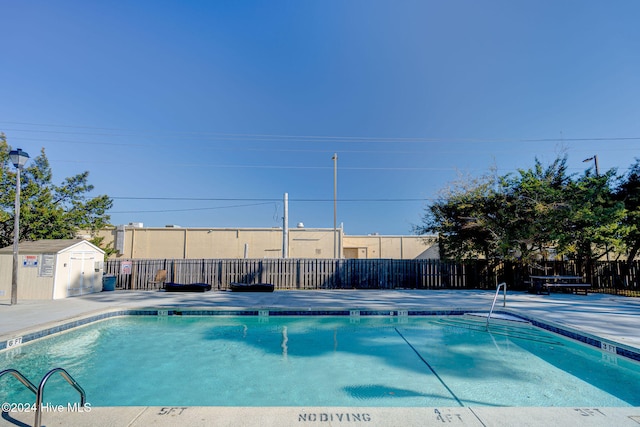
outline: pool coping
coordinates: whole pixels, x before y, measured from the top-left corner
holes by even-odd
[[[450,308],[430,309],[404,308],[400,310],[384,309],[339,308],[335,309],[293,309],[271,308],[216,309],[201,307],[152,307],[147,307],[120,309],[113,308],[87,313],[68,319],[61,320],[0,336],[0,353],[42,338],[99,321],[111,318],[125,316],[263,316],[334,316],[357,317],[394,317],[398,318],[416,316],[460,316],[471,313],[478,313],[478,309]],[[505,314],[517,317],[531,323],[532,325],[601,350],[605,354],[615,355],[640,363],[640,349],[615,341],[547,320],[541,320],[512,309],[502,308],[492,312],[496,314]],[[489,313],[483,313],[486,317]]]
[[[100,407],[85,411],[69,411],[47,412],[42,415],[47,426],[62,425],[69,427],[90,425],[94,427],[111,427],[115,426],[144,427],[151,425],[162,427],[173,427],[177,425],[199,426],[268,427],[365,426],[369,427],[408,426],[429,426],[442,425],[483,427],[520,425],[535,426],[565,425],[598,426],[637,426],[640,422],[640,407],[590,408],[568,407],[539,408],[535,407],[439,407],[405,408],[341,407]],[[34,413],[15,412],[9,413],[3,412],[0,425],[32,425]]]

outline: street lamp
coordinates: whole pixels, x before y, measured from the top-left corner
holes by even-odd
[[[583,162],[588,162],[592,160],[594,161],[595,171],[596,177],[599,177],[600,175],[599,171],[597,155],[595,155],[591,157],[583,160]],[[607,267],[611,273],[611,269],[610,262],[609,251],[608,244],[605,243],[606,259],[607,263]],[[613,279],[612,274],[610,276],[610,281],[611,285],[613,283]]]
[[[18,272],[19,228],[20,206],[20,187],[21,181],[20,179],[21,171],[29,158],[28,154],[20,149],[12,150],[9,154],[10,159],[16,169],[16,194],[15,203],[14,226],[13,257],[12,284],[11,291],[11,305],[17,304]]]
[[[595,171],[597,178],[599,175],[599,171],[597,155],[595,155],[591,157],[583,160],[585,163],[593,160],[594,162],[595,167]]]

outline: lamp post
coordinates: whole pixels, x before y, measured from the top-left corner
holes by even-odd
[[[595,155],[591,157],[583,160],[585,163],[590,161],[593,160],[594,162],[596,176],[599,177],[599,171],[597,155]]]
[[[20,204],[20,192],[21,178],[20,180],[21,171],[29,158],[28,154],[20,149],[12,150],[9,154],[10,159],[16,169],[16,195],[15,202],[14,225],[13,258],[12,282],[11,291],[11,305],[17,304],[18,274],[19,232]]]
[[[591,157],[583,160],[583,162],[588,162],[592,160],[594,161],[594,164],[596,177],[600,177],[598,162],[597,155],[595,155]],[[611,273],[611,269],[609,264],[610,262],[609,251],[608,244],[605,243],[606,259],[607,263],[607,267]],[[610,283],[613,284],[613,278],[611,274],[610,277]]]

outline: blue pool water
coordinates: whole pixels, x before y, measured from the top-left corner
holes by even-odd
[[[640,365],[636,363],[525,324],[493,321],[490,333],[483,330],[484,321],[464,316],[453,317],[417,316],[404,317],[292,316],[130,316],[109,319],[30,343],[0,353],[0,369],[17,368],[36,384],[53,367],[64,367],[84,387],[91,406],[386,406],[420,407],[443,406],[570,406],[581,407],[640,406]],[[47,383],[44,402],[64,403],[78,401],[78,394],[57,375]],[[0,400],[6,402],[33,402],[35,398],[12,377],[0,378]]]

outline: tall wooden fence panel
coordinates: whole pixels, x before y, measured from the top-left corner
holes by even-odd
[[[460,263],[439,260],[345,259],[179,259],[146,260],[108,260],[105,264],[105,274],[116,276],[116,287],[120,289],[143,290],[157,289],[162,286],[153,283],[158,270],[167,270],[167,282],[182,283],[207,283],[217,290],[227,290],[230,283],[271,283],[278,289],[454,289],[476,288],[495,289],[497,282],[506,282],[509,288],[515,290],[527,290],[529,275],[575,275],[582,271],[595,292],[606,292],[638,297],[640,289],[640,262],[629,263],[620,261],[598,262],[585,269],[570,261],[562,262],[557,261],[543,262],[530,268],[508,263],[492,265],[485,260],[473,260]]]
[[[213,289],[224,290],[228,289],[230,283],[273,283],[276,289],[394,289],[399,288],[422,289],[478,287],[484,282],[478,275],[474,264],[457,264],[432,260],[396,260],[384,259],[380,260],[330,259],[204,259],[148,260],[108,260],[105,264],[105,274],[116,276],[117,288],[136,290],[158,289],[152,283],[159,270],[167,270],[167,282],[180,283],[207,283],[212,285]],[[123,269],[124,262],[128,268]]]

